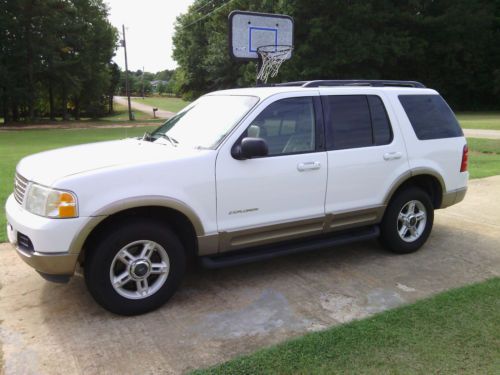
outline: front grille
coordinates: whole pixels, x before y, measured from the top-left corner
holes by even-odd
[[[16,201],[22,205],[24,200],[24,198],[28,184],[28,180],[26,179],[16,172],[14,184],[14,196],[16,200]]]
[[[18,231],[17,238],[17,242],[19,249],[24,250],[30,251],[34,251],[34,248],[32,243],[29,237],[19,232]]]

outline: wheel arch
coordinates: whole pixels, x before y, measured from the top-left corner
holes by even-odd
[[[71,246],[71,252],[80,254],[78,260],[80,264],[84,264],[85,254],[92,246],[92,242],[96,240],[101,235],[119,223],[130,219],[134,217],[141,217],[152,218],[170,225],[174,231],[179,237],[186,250],[188,257],[194,256],[198,250],[198,243],[197,238],[204,235],[204,229],[201,221],[197,214],[188,206],[184,203],[176,199],[153,196],[148,197],[141,197],[131,198],[119,201],[104,207],[92,215],[92,219],[87,224],[80,232],[79,236],[75,238]]]
[[[409,186],[416,186],[424,190],[429,195],[435,209],[440,208],[443,202],[443,195],[446,191],[446,188],[444,180],[438,172],[432,169],[426,168],[417,168],[407,172],[398,178],[391,187],[384,200],[384,205],[387,207],[395,195],[400,191]]]

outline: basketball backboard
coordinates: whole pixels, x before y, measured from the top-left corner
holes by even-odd
[[[293,29],[294,25],[293,20],[290,16],[277,14],[273,14],[239,11],[237,10],[230,13],[229,18],[229,34],[230,53],[233,58],[239,60],[258,60],[259,56],[256,49],[263,46],[288,46],[293,47]],[[286,59],[291,58],[292,53],[290,52]]]

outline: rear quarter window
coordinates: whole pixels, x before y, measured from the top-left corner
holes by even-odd
[[[418,139],[422,140],[426,140],[443,138],[462,137],[463,133],[455,116],[452,111],[443,98],[439,95],[399,95],[399,99],[406,113]]]

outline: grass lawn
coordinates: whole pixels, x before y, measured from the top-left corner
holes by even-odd
[[[38,130],[8,131],[0,132],[0,225],[0,242],[7,241],[5,228],[6,222],[4,207],[7,197],[12,193],[15,168],[19,160],[24,156],[38,152],[61,147],[92,142],[110,140],[142,135],[146,131],[152,131],[155,127],[122,128],[90,129],[58,130]]]
[[[147,97],[143,99],[141,98],[133,98],[133,101],[146,104],[164,110],[176,113],[182,109],[190,103],[190,102],[184,100],[179,98],[171,97]]]
[[[446,292],[429,299],[379,314],[373,317],[304,336],[267,349],[260,350],[252,355],[238,358],[214,368],[193,372],[197,374],[398,374],[500,374],[500,277],[485,282]]]
[[[457,117],[460,123],[463,128],[479,129],[496,130],[500,130],[500,112],[463,112],[461,113],[457,113]]]
[[[500,140],[492,139],[488,139],[468,138],[467,141],[469,148],[469,170],[471,178],[481,178],[500,174]]]

